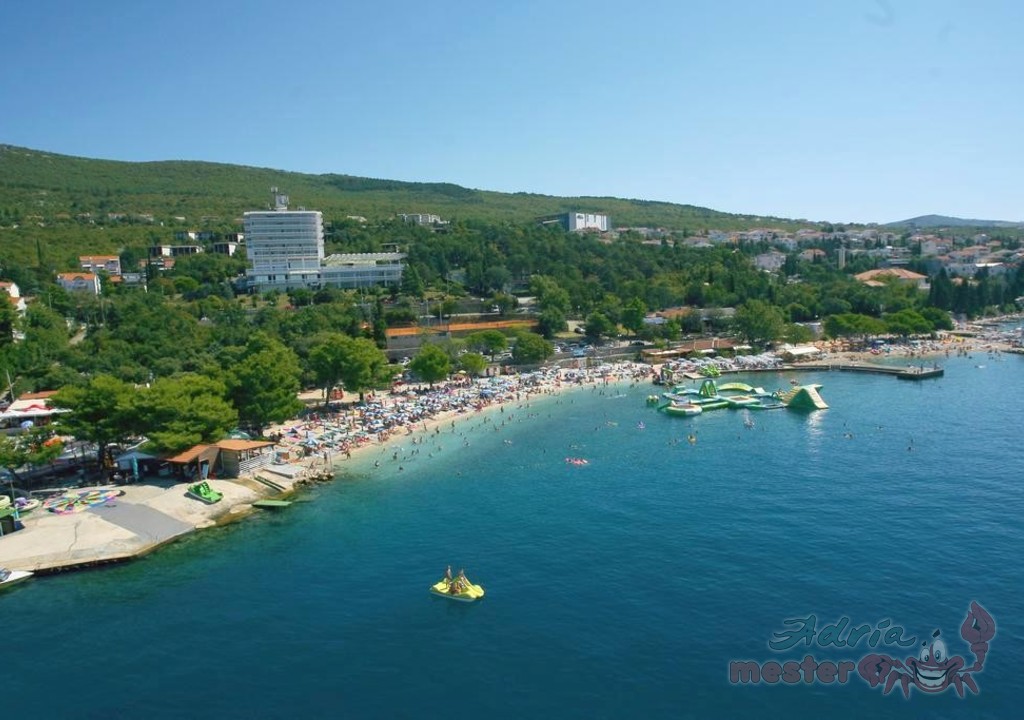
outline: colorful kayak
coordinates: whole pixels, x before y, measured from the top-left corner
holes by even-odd
[[[483,587],[470,582],[462,578],[457,577],[453,579],[442,578],[440,581],[431,586],[430,592],[434,594],[445,598],[462,602],[473,602],[480,599],[484,596],[485,592]]]

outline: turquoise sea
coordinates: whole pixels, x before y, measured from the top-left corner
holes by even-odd
[[[407,437],[348,465],[337,482],[317,487],[292,508],[193,536],[134,563],[34,580],[0,596],[5,623],[2,658],[6,706],[33,718],[392,718],[422,716],[633,718],[1004,718],[1018,715],[1024,633],[1024,515],[1020,439],[1024,356],[944,359],[945,378],[917,383],[850,373],[804,373],[799,380],[819,383],[830,409],[814,413],[713,411],[696,418],[669,418],[644,405],[651,384],[591,388],[477,416],[413,446]],[[981,694],[902,692],[899,685],[887,696],[853,672],[844,683],[732,684],[730,661],[857,661],[872,651],[907,659],[939,630],[950,654],[976,661],[959,629],[973,600],[991,614],[997,627],[976,680]],[[800,645],[776,652],[767,643],[793,619],[813,615],[818,630],[845,617],[850,625],[899,626],[911,645]],[[449,563],[486,587],[487,597],[477,604],[458,604],[427,593]],[[771,389],[789,386],[790,373],[729,377]],[[569,456],[587,458],[585,467],[565,463]]]

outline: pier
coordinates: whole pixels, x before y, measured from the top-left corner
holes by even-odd
[[[900,367],[856,362],[841,362],[831,363],[811,362],[782,366],[786,370],[815,370],[855,372],[890,375],[899,379],[910,380],[920,380],[940,377],[944,376],[944,369],[936,365],[931,367],[919,366]]]

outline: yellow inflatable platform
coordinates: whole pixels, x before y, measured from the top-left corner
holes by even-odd
[[[485,592],[483,587],[470,582],[462,576],[450,580],[446,577],[431,586],[430,590],[433,594],[453,600],[464,602],[473,602],[482,598]]]

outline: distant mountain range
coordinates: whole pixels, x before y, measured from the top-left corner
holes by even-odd
[[[900,221],[888,223],[884,226],[890,227],[938,228],[947,227],[1005,228],[1024,228],[1024,222],[1003,221],[991,220],[969,219],[931,214]]]

